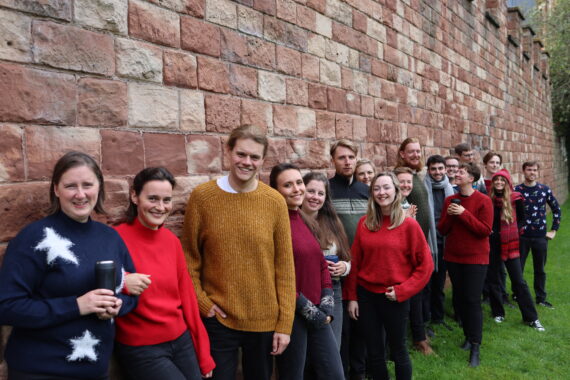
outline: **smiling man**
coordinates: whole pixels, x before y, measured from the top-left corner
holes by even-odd
[[[197,187],[191,194],[186,210],[182,241],[191,275],[196,291],[201,314],[211,342],[211,352],[216,364],[213,374],[214,379],[235,380],[239,348],[243,349],[243,378],[269,380],[272,372],[272,355],[280,355],[288,345],[294,317],[296,295],[291,233],[287,207],[283,197],[276,191],[258,180],[257,176],[262,167],[268,146],[267,137],[254,127],[245,126],[234,129],[227,140],[225,152],[230,167],[229,175],[208,182]]]

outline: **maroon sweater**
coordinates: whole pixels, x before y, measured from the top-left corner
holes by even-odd
[[[390,218],[385,216],[382,221],[382,227],[377,231],[370,231],[364,224],[366,216],[360,219],[357,227],[356,234],[352,247],[352,269],[344,284],[347,290],[348,300],[357,300],[357,284],[374,293],[385,293],[387,287],[394,286],[395,291],[398,302],[403,302],[419,292],[427,284],[434,268],[431,253],[422,230],[417,221],[412,218],[406,218],[402,224],[389,231]]]
[[[437,227],[440,233],[446,237],[445,244],[444,260],[451,262],[463,264],[488,264],[490,247],[489,244],[489,236],[492,230],[493,220],[493,205],[491,199],[477,190],[472,195],[467,197],[463,196],[458,193],[450,196],[445,199],[440,220]],[[461,204],[466,210],[460,215],[448,215],[447,209],[452,199],[461,199]]]
[[[295,268],[297,298],[300,292],[315,305],[319,305],[321,301],[321,293],[324,288],[332,288],[332,283],[329,271],[318,241],[304,222],[298,211],[289,210],[292,240]]]

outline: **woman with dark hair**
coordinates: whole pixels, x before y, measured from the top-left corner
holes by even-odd
[[[83,379],[108,379],[108,369],[115,333],[114,317],[128,313],[136,304],[136,297],[120,294],[125,271],[131,272],[135,270],[127,249],[120,237],[112,228],[91,219],[91,212],[104,213],[103,204],[105,196],[103,176],[99,167],[92,157],[80,152],[69,152],[58,160],[53,171],[50,187],[50,215],[25,227],[9,244],[0,271],[0,325],[12,325],[13,329],[5,351],[5,358],[8,365],[8,378],[13,380],[60,379],[66,378]],[[96,266],[100,261],[113,262],[116,270],[114,275],[115,289],[97,289]]]
[[[386,363],[384,331],[386,335],[395,367],[396,379],[412,379],[412,366],[406,346],[406,328],[409,311],[409,299],[423,289],[428,282],[433,270],[433,263],[428,245],[419,224],[412,218],[407,216],[401,206],[402,195],[397,178],[393,173],[386,172],[377,174],[371,184],[367,213],[359,222],[352,250],[352,269],[345,284],[349,301],[348,310],[351,318],[360,320],[366,335],[366,342],[370,367],[373,379],[389,379]]]
[[[313,221],[314,231],[328,265],[328,269],[332,279],[334,304],[333,317],[331,325],[339,349],[340,351],[343,317],[341,277],[347,276],[350,271],[350,249],[347,236],[333,206],[330,194],[330,188],[328,180],[324,174],[317,172],[310,172],[303,177],[306,191],[301,211],[305,218]]]
[[[485,173],[484,180],[487,194],[489,194],[491,186],[491,180],[494,174],[501,170],[502,162],[502,158],[501,154],[493,151],[489,151],[483,158],[484,167],[485,169]]]
[[[116,348],[119,360],[128,378],[137,380],[165,378],[172,380],[198,380],[202,377],[211,377],[215,364],[210,355],[209,339],[200,317],[195,291],[188,273],[182,248],[179,240],[171,231],[164,227],[164,222],[172,210],[172,192],[176,182],[171,173],[164,167],[142,169],[135,177],[131,191],[126,223],[119,225],[116,229],[127,245],[137,268],[142,274],[131,274],[127,276],[126,287],[128,291],[133,291],[140,295],[137,308],[128,315],[117,320],[117,343]]]
[[[331,380],[344,380],[344,375],[339,352],[330,324],[333,318],[333,312],[334,304],[331,277],[319,243],[306,223],[311,223],[309,219],[304,220],[299,208],[303,203],[306,189],[299,169],[294,165],[286,163],[273,166],[270,176],[270,186],[277,190],[285,199],[289,212],[296,277],[296,310],[290,342],[286,350],[276,358],[280,380],[294,380],[303,379],[306,360],[314,370],[317,378]]]

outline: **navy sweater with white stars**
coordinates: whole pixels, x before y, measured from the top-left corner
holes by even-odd
[[[515,191],[520,192],[524,198],[524,208],[525,216],[522,236],[529,237],[545,237],[547,232],[546,206],[548,205],[552,212],[552,230],[558,230],[561,218],[561,210],[559,205],[550,188],[546,185],[539,183],[532,187],[527,186],[523,183],[516,186]]]
[[[116,278],[118,288],[122,286],[124,272],[136,272],[125,244],[116,231],[106,225],[90,220],[85,223],[76,222],[61,211],[27,226],[9,243],[0,272],[0,325],[14,326],[5,351],[5,358],[9,368],[21,372],[71,378],[94,379],[106,377],[113,345],[115,329],[113,320],[99,320],[95,314],[80,316],[77,298],[96,288],[95,265],[97,261],[114,260],[117,269]],[[136,306],[136,298],[118,293],[123,302],[119,315],[125,315]]]

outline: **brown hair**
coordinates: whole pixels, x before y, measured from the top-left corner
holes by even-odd
[[[459,156],[461,156],[463,152],[469,151],[473,149],[471,147],[469,144],[465,143],[461,143],[457,145],[456,145],[454,149],[455,153]]]
[[[477,182],[480,178],[481,176],[481,172],[480,168],[476,165],[471,163],[460,163],[458,167],[458,169],[464,169],[466,170],[468,174],[474,178],[473,182]]]
[[[397,177],[397,175],[406,173],[409,174],[414,175],[414,171],[410,168],[406,166],[399,166],[401,167],[396,167],[393,171],[393,172]]]
[[[349,149],[356,155],[358,155],[358,146],[351,141],[347,139],[340,139],[332,144],[330,150],[330,154],[334,159],[334,155],[336,150],[339,146],[344,147]]]
[[[501,219],[506,221],[508,223],[512,223],[514,218],[513,217],[513,209],[511,201],[511,197],[512,191],[510,187],[510,183],[507,178],[499,175],[493,176],[492,183],[490,189],[490,197],[495,201],[497,196],[493,184],[496,178],[501,177],[505,180],[506,184],[502,196],[502,202]]]
[[[528,162],[524,162],[522,166],[523,172],[527,167],[536,166],[538,170],[539,168],[540,170],[540,166],[538,162],[536,161],[526,161]]]
[[[174,177],[165,167],[150,167],[142,170],[135,176],[131,190],[133,192],[138,196],[139,196],[147,182],[154,181],[168,181],[174,189],[176,182]],[[132,200],[129,195],[129,205],[126,213],[125,218],[128,223],[132,223],[136,218],[138,214],[138,209],[136,204]]]
[[[229,149],[233,150],[237,141],[241,139],[250,139],[259,144],[263,145],[263,158],[266,154],[268,149],[268,140],[266,134],[258,128],[254,126],[249,125],[245,125],[236,128],[231,132],[228,139],[226,144]]]
[[[391,225],[387,228],[390,230],[400,226],[404,221],[406,216],[401,206],[402,199],[402,195],[398,179],[392,172],[383,172],[377,174],[372,181],[369,192],[369,195],[365,225],[370,231],[377,231],[381,228],[382,222],[382,212],[379,205],[375,201],[373,193],[374,186],[378,178],[384,176],[391,178],[395,188],[395,197],[391,207],[390,219]]]
[[[483,158],[483,163],[486,165],[492,158],[492,157],[496,156],[499,158],[500,162],[501,165],[503,161],[501,154],[498,153],[493,151],[489,151]]]
[[[403,167],[407,166],[407,165],[402,157],[401,158],[400,152],[406,151],[405,150],[407,145],[411,144],[412,143],[417,143],[421,145],[419,139],[414,137],[409,137],[404,140],[400,145],[398,150],[396,167]],[[418,168],[417,169],[418,171],[422,169],[424,164],[422,159],[420,159],[420,163]]]

